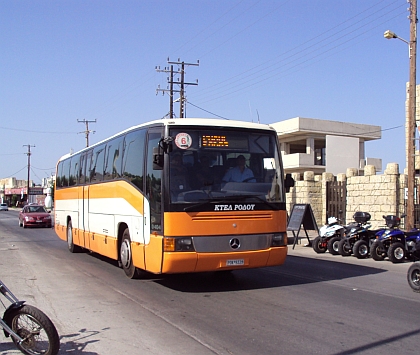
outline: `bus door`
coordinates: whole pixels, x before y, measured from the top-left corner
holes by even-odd
[[[79,190],[79,242],[82,247],[89,248],[89,221],[88,217],[89,211],[89,185],[85,185],[88,183],[89,175],[88,171],[89,171],[90,160],[92,155],[92,150],[91,150],[82,154],[80,162],[80,169],[81,173],[79,178],[81,187]]]
[[[144,212],[145,221],[144,226],[145,254],[146,270],[153,272],[160,272],[161,268],[163,255],[162,246],[163,221],[162,204],[162,169],[155,169],[153,164],[154,154],[154,148],[159,148],[159,143],[163,135],[163,129],[157,128],[148,130],[147,145],[146,173],[145,171],[146,182]]]

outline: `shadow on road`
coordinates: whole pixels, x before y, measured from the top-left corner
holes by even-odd
[[[90,344],[95,343],[100,341],[97,338],[93,339],[89,338],[100,336],[102,332],[107,330],[110,328],[106,328],[99,331],[90,331],[86,329],[82,329],[77,332],[78,333],[68,334],[60,336],[60,349],[58,354],[66,354],[70,353],[72,354],[95,355],[99,355],[98,353],[86,350],[86,347]],[[5,342],[0,342],[0,355],[18,354],[22,353],[17,349],[12,340],[8,341],[5,338]]]
[[[82,329],[76,333],[63,335],[60,337],[60,341],[61,345],[59,354],[65,354],[69,353],[74,354],[95,355],[99,355],[98,353],[86,350],[86,347],[90,344],[95,343],[101,341],[98,339],[89,339],[95,337],[101,337],[103,336],[102,332],[110,329],[106,328],[99,331],[90,331],[86,329]]]
[[[252,269],[206,273],[169,275],[164,275],[154,281],[164,286],[182,292],[198,293],[205,292],[226,292],[281,287],[336,280],[383,273],[387,270],[370,267],[302,257],[289,255],[284,265],[280,266],[258,269]]]

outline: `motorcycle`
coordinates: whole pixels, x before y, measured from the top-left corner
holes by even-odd
[[[420,260],[420,230],[414,229],[408,232],[405,232],[398,228],[402,219],[391,214],[386,216],[383,216],[386,222],[387,229],[384,230],[377,233],[376,239],[371,246],[370,250],[372,258],[377,261],[381,261],[387,256],[392,263],[402,263],[406,258],[412,260]],[[402,218],[406,216],[403,214]]]
[[[377,233],[383,229],[375,230],[370,230],[371,226],[368,222],[371,218],[370,214],[366,212],[356,212],[353,217],[358,224],[356,227],[352,228],[348,234],[341,240],[340,240],[338,248],[339,252],[342,256],[349,256],[352,254],[360,259],[367,258],[369,255],[370,246],[375,238]]]
[[[332,255],[338,255],[338,244],[345,234],[349,232],[349,231],[358,224],[352,223],[346,226],[339,224],[339,220],[335,217],[328,217],[328,223],[319,229],[319,235],[312,242],[313,249],[317,253],[324,253],[328,250]]]
[[[34,355],[38,354],[49,355],[57,355],[60,347],[59,336],[55,327],[51,320],[42,311],[31,305],[26,305],[24,301],[18,299],[14,295],[0,279],[0,293],[11,303],[8,307],[0,300],[5,308],[4,314],[0,321],[0,325],[3,329],[5,336],[10,337],[16,346],[23,354]]]

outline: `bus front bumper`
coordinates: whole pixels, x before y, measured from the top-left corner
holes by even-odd
[[[242,269],[245,268],[256,268],[280,265],[284,263],[287,253],[287,245],[280,247],[273,247],[265,250],[249,251],[238,253],[207,253],[185,252],[165,252],[163,258],[162,273],[178,273],[201,272]]]

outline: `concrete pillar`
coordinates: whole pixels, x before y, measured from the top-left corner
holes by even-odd
[[[358,169],[356,168],[348,168],[346,172],[346,176],[349,177],[359,176],[358,175]]]
[[[366,165],[364,168],[364,176],[369,176],[376,175],[376,169],[374,165]]]

